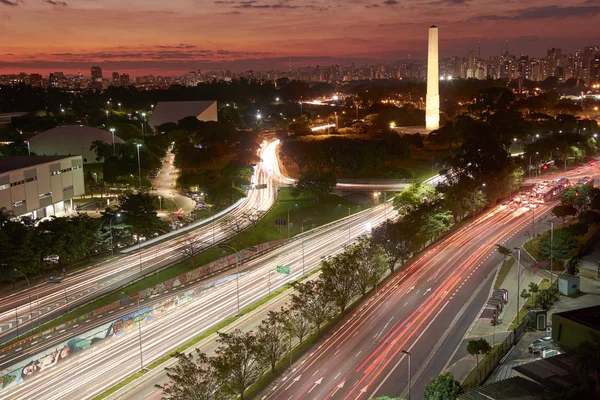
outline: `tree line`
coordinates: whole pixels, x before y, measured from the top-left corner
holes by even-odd
[[[13,213],[4,209],[0,210],[0,280],[10,281],[18,277],[14,272],[14,268],[26,275],[39,275],[58,268],[65,268],[96,255],[110,251],[112,246],[116,248],[133,244],[140,240],[147,239],[168,231],[171,227],[157,216],[157,199],[146,192],[125,194],[119,197],[119,206],[117,210],[106,209],[101,218],[93,218],[81,213],[71,217],[53,217],[39,221],[26,216],[15,219]]]
[[[321,273],[318,278],[296,283],[289,303],[279,311],[271,311],[253,332],[234,331],[230,333],[218,332],[218,345],[214,356],[210,357],[198,350],[194,354],[186,355],[180,353],[176,355],[178,362],[174,367],[166,368],[170,382],[166,385],[157,387],[163,389],[163,399],[222,399],[236,397],[243,399],[248,388],[258,381],[260,377],[268,371],[275,372],[278,363],[288,355],[292,345],[292,341],[295,337],[300,345],[313,333],[319,333],[325,325],[337,315],[343,313],[355,298],[363,296],[381,280],[385,274],[388,262],[387,258],[382,248],[367,237],[354,245],[345,247],[342,253],[324,260],[321,265]]]

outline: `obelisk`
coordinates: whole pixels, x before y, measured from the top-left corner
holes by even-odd
[[[429,28],[428,49],[427,76],[426,112],[426,130],[435,130],[439,128],[439,109],[440,105],[439,94],[439,75],[438,52],[438,29],[434,24]]]

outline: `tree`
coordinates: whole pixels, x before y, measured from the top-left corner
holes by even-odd
[[[526,302],[531,296],[531,294],[527,289],[523,289],[520,295],[525,301]]]
[[[431,186],[421,183],[414,183],[416,184],[411,184],[404,188],[402,192],[394,197],[393,202],[393,206],[401,217],[411,213],[424,204],[432,204],[440,200],[441,200],[441,195]]]
[[[512,251],[508,248],[499,244],[496,244],[498,253],[506,257],[512,256]]]
[[[555,217],[562,218],[564,224],[566,216],[575,216],[577,212],[577,209],[573,206],[569,204],[558,204],[552,208],[552,213]]]
[[[424,392],[424,400],[455,400],[462,392],[460,382],[456,381],[451,372],[446,372],[431,380],[426,386]]]
[[[334,306],[322,279],[310,280],[304,283],[299,283],[295,284],[296,293],[292,293],[292,307],[296,307],[302,310],[307,318],[317,329],[320,333],[320,329],[329,319],[334,313]]]
[[[159,385],[155,385],[155,387],[162,390],[162,400],[219,400],[224,398],[220,391],[220,386],[212,360],[198,349],[196,349],[196,358],[191,354],[176,353],[177,364],[172,367],[165,367],[170,382],[163,386]]]
[[[579,272],[579,268],[581,264],[581,260],[579,258],[575,257],[570,257],[565,264],[565,273],[571,275],[575,275]]]
[[[223,229],[230,232],[235,235],[239,234],[247,227],[246,222],[244,219],[237,216],[226,216],[221,220],[220,225]]]
[[[168,231],[168,225],[158,217],[156,210],[158,209],[158,203],[156,198],[145,192],[131,193],[119,196],[119,201],[121,209],[125,215],[126,223],[130,225],[133,232],[139,237],[140,235],[149,238],[161,233]]]
[[[297,181],[291,189],[290,193],[295,197],[304,194],[313,194],[317,199],[330,193],[337,184],[337,180],[335,174],[331,172],[325,172],[313,170],[309,170],[301,174],[301,175]]]
[[[416,250],[414,246],[414,229],[401,219],[396,221],[386,220],[373,229],[372,234],[372,239],[373,243],[378,244],[384,252],[387,259],[390,272],[394,273],[395,265],[399,262],[402,267],[406,259]]]
[[[189,232],[185,232],[182,236],[179,242],[180,247],[179,248],[181,253],[186,257],[193,257],[199,253],[200,253],[203,248],[204,243],[199,235],[195,235]]]
[[[387,262],[387,258],[381,246],[377,245],[371,240],[362,240],[357,245],[350,249],[350,256],[353,260],[355,264],[355,274],[356,282],[363,296],[364,296],[369,288],[375,286],[381,279],[385,273]]]
[[[479,355],[483,355],[487,354],[491,351],[491,347],[488,341],[480,337],[480,339],[469,340],[467,347],[467,352],[471,355],[476,355],[477,364],[479,364]]]
[[[288,349],[287,341],[288,333],[288,324],[284,311],[278,313],[270,310],[266,319],[262,321],[258,327],[256,334],[257,347],[259,356],[261,357],[264,363],[271,366],[271,371],[275,373],[275,367],[277,362]]]
[[[579,372],[582,379],[582,383],[586,386],[590,373],[595,375],[596,386],[595,388],[596,398],[600,398],[600,334],[594,332],[590,332],[590,339],[582,342],[575,348],[574,353],[575,356],[574,365]]]
[[[590,186],[576,186],[574,187],[569,187],[564,193],[562,197],[562,202],[575,208],[579,212],[585,211],[590,208],[592,201],[592,193],[593,188]]]
[[[529,285],[529,291],[533,300],[532,300],[534,305],[536,305],[536,297],[539,292],[539,286],[538,284],[534,282],[530,282]]]
[[[310,332],[312,327],[309,319],[307,315],[300,305],[293,303],[291,307],[287,311],[287,320],[290,326],[292,332],[298,339],[301,345],[306,335]]]
[[[254,170],[250,167],[239,163],[231,162],[222,169],[221,174],[232,182],[232,187],[235,186],[235,182],[238,180],[243,180],[248,183],[254,172]]]
[[[219,332],[217,341],[219,345],[215,351],[216,356],[213,360],[213,364],[218,378],[222,385],[222,390],[226,393],[232,396],[238,396],[243,400],[246,389],[257,381],[262,375],[265,369],[265,365],[259,354],[256,337],[250,333],[245,333],[239,330],[236,330],[231,333],[225,333]]]
[[[355,266],[352,255],[346,246],[343,252],[333,257],[326,260],[321,263],[322,278],[328,293],[338,308],[339,312],[343,312],[352,299],[357,295],[360,289],[355,279]]]

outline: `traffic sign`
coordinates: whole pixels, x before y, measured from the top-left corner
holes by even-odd
[[[276,270],[276,272],[289,275],[291,273],[290,271],[290,267],[286,266],[277,265]]]

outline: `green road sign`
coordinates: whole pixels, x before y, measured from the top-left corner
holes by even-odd
[[[276,270],[276,272],[284,274],[290,274],[290,268],[286,266],[277,265]]]

